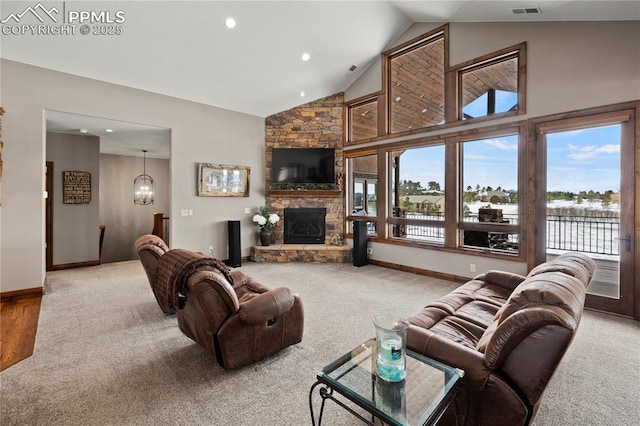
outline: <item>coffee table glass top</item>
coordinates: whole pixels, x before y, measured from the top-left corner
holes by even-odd
[[[398,425],[422,425],[430,423],[449,404],[455,386],[465,373],[461,370],[448,366],[408,350],[406,361],[406,378],[401,382],[395,383],[387,382],[376,376],[376,339],[370,339],[327,366],[318,375],[318,379],[354,401],[376,416],[384,419],[388,423]]]

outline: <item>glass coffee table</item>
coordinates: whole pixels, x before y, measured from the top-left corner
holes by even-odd
[[[375,338],[365,342],[327,366],[317,376],[317,380],[310,389],[309,403],[313,426],[317,425],[312,402],[314,391],[317,387],[322,401],[317,421],[318,426],[321,425],[325,402],[330,399],[367,424],[374,425],[375,417],[390,425],[431,425],[436,423],[454,398],[458,383],[465,373],[461,370],[451,367],[408,350],[406,352],[406,377],[402,382],[393,383],[382,380],[376,374],[376,342]],[[362,408],[371,415],[371,421],[334,396],[334,391]]]

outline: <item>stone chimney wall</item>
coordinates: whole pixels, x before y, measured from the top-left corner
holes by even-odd
[[[327,208],[326,225],[326,241],[328,242],[335,233],[344,238],[344,192],[342,188],[344,183],[343,132],[343,119],[344,93],[338,93],[265,118],[266,166],[266,204],[270,211],[284,218],[284,208],[312,208],[323,207]],[[335,148],[336,191],[324,191],[302,190],[280,191],[275,196],[271,186],[272,148]],[[272,241],[277,244],[283,243],[283,221],[280,221],[272,231]]]

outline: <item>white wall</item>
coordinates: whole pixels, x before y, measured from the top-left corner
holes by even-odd
[[[227,256],[226,220],[242,220],[242,256],[249,256],[249,245],[254,244],[256,230],[251,221],[251,214],[244,214],[245,207],[256,209],[264,203],[264,119],[258,117],[44,69],[2,59],[1,77],[2,105],[6,111],[3,117],[4,162],[2,220],[1,263],[0,268],[2,292],[41,287],[45,279],[44,221],[45,109],[139,123],[172,129],[171,156],[171,240],[172,246],[206,252],[212,244],[215,256],[223,259]],[[249,198],[204,198],[196,196],[197,162],[223,163],[251,167],[251,192]],[[192,217],[180,217],[180,209],[193,209]]]
[[[53,265],[95,261],[99,259],[99,222],[100,199],[99,192],[100,170],[99,160],[100,138],[93,136],[75,135],[47,132],[46,149],[46,160],[53,162],[53,193],[48,195],[53,197],[52,207],[53,213]],[[91,201],[87,204],[63,204],[63,171],[82,171],[91,173]]]
[[[464,129],[582,109],[630,101],[640,100],[640,21],[617,21],[613,22],[546,22],[524,23],[453,23],[449,24],[450,48],[450,66],[455,65],[527,41],[526,75],[527,83],[525,115],[483,124],[465,124]],[[500,269],[518,273],[526,272],[526,263],[453,253],[437,250],[421,249],[373,242],[369,244],[373,249],[373,259],[461,276],[473,276],[469,266],[474,263],[478,272],[490,269]],[[345,91],[345,101],[351,100],[380,91],[382,87],[381,64],[379,59]],[[443,23],[421,23],[412,25],[390,48],[412,39],[439,27]],[[411,139],[459,130],[449,128],[444,131],[427,132],[400,139]]]
[[[146,159],[146,173],[154,179],[154,204],[146,205],[135,205],[133,201],[133,182],[136,176],[142,174],[143,168],[143,158],[117,155],[103,154],[100,157],[100,224],[106,226],[101,259],[101,264],[134,259],[138,258],[134,245],[136,238],[144,234],[151,233],[153,229],[153,214],[159,212],[170,217],[170,161],[166,159]]]

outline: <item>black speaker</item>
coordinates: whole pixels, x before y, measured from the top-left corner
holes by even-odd
[[[228,221],[228,259],[225,263],[231,267],[241,267],[241,254],[240,231],[240,221]]]
[[[358,267],[363,266],[368,264],[367,251],[367,239],[368,233],[367,226],[368,222],[365,220],[355,220],[353,223],[353,265]]]

